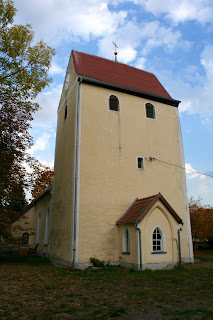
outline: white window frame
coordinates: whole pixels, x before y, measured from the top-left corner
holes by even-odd
[[[26,247],[29,246],[30,246],[31,240],[30,242],[31,239],[30,234],[26,231],[24,231],[21,235],[21,246],[25,247],[26,245]],[[28,239],[28,243],[26,244],[22,244],[22,239],[25,234],[27,234]]]
[[[146,102],[144,106],[145,114],[146,119],[155,120],[157,119],[156,113],[156,109],[153,103],[149,102]],[[153,106],[154,110],[154,118],[147,117],[146,106],[148,104],[149,104]]]
[[[136,159],[136,168],[139,170],[144,170],[145,168],[145,158],[142,156],[137,156]],[[138,165],[138,159],[143,159],[142,162],[143,165],[142,168],[139,168]]]
[[[40,237],[40,233],[41,221],[41,210],[38,215],[37,226],[36,242],[36,244],[39,244]]]
[[[111,112],[120,113],[121,111],[121,109],[120,100],[118,96],[114,94],[110,94],[108,97],[108,110]],[[113,96],[114,96],[118,99],[119,109],[118,111],[114,110],[111,110],[110,107],[110,97]]]
[[[47,209],[45,221],[45,230],[44,241],[44,245],[48,245],[49,235],[49,206]]]
[[[126,227],[123,232],[123,236],[122,241],[123,242],[122,247],[122,253],[130,253],[130,234],[128,229]]]
[[[158,225],[154,227],[151,233],[151,252],[156,254],[159,253],[166,253],[166,249],[165,234],[162,228]],[[158,229],[160,231],[161,237],[161,250],[153,250],[153,234],[156,229]]]

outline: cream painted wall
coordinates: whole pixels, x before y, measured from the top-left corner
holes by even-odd
[[[73,71],[72,61],[70,61],[67,71],[70,75],[70,82],[67,90],[63,89],[58,111],[57,133],[55,153],[55,161],[54,170],[55,174],[54,178],[53,197],[53,205],[51,223],[51,229],[49,251],[50,257],[52,258],[69,262],[70,260],[71,246],[72,214],[72,203],[73,181],[74,144],[75,115],[76,99],[76,75]],[[67,106],[67,118],[64,120],[64,114],[66,104]]]
[[[119,241],[119,262],[123,263],[122,262],[130,264],[134,264],[134,265],[138,264],[138,232],[134,226],[132,225],[121,225],[117,227],[119,231],[118,233]],[[128,229],[130,241],[130,250],[129,254],[123,252],[123,234],[126,228],[127,229]]]
[[[46,219],[47,212],[49,211],[49,216],[50,217],[51,211],[52,193],[50,192],[43,197],[37,201],[35,207],[36,231],[35,239],[38,244],[39,244],[38,249],[37,248],[38,253],[42,253],[44,255],[48,255],[48,243],[45,242],[45,238],[46,224],[47,220]],[[40,229],[38,242],[37,242],[38,222],[39,212],[40,214]],[[50,218],[49,219],[48,228],[47,232],[50,236]],[[48,235],[48,239],[49,239],[49,237]]]
[[[12,234],[16,237],[20,237],[23,233],[26,230],[30,235],[29,245],[30,247],[34,247],[35,246],[36,238],[36,221],[35,214],[36,210],[34,205],[33,207],[22,216],[19,220],[15,221],[12,225]]]
[[[142,156],[147,158],[152,157],[177,165],[181,165],[181,158],[179,144],[178,126],[175,107],[170,106],[157,102],[153,102],[156,112],[156,120],[145,118],[145,103],[150,101],[123,93],[82,83],[81,126],[81,151],[79,229],[79,263],[87,262],[92,255],[100,259],[115,261],[119,261],[119,239],[116,221],[127,209],[136,197],[142,198],[160,192],[183,220],[185,222],[185,212],[182,170],[156,161],[150,162],[145,159],[145,170],[136,169],[136,156]],[[108,100],[111,94],[116,95],[120,102],[120,112],[109,111]],[[189,258],[189,250],[186,229],[185,225],[182,235],[182,258]]]
[[[171,214],[159,200],[155,205],[140,223],[141,232],[142,236],[142,258],[143,264],[152,263],[164,263],[177,262],[179,261],[178,250],[178,224]],[[165,235],[165,254],[152,254],[152,234],[154,229],[159,226],[162,229]]]

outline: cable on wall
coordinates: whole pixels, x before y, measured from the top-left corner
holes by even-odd
[[[191,171],[191,172],[200,174],[206,176],[213,178],[213,176],[211,175],[200,172],[197,171],[192,169],[188,169],[184,167],[183,167],[173,164],[167,162],[153,157],[148,157],[150,158],[144,158],[150,162],[152,162],[154,160],[164,163],[171,166],[177,167],[184,170]]]

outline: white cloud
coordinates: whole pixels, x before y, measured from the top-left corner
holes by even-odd
[[[181,48],[181,50],[187,50],[191,47],[191,43],[182,39],[182,35],[180,31],[176,31],[171,27],[166,27],[162,25],[157,21],[148,22],[139,24],[133,19],[132,21],[128,21],[125,25],[120,26],[116,31],[112,33],[108,32],[100,39],[98,43],[99,47],[99,52],[100,56],[103,56],[114,60],[112,40],[116,40],[118,47],[118,61],[126,63],[129,63],[138,58],[137,57],[138,53],[141,55],[140,59],[145,59],[145,56],[147,56],[153,48],[162,47],[167,52],[171,52],[177,48]],[[141,63],[143,68],[145,60],[136,60],[135,65],[140,67]],[[140,45],[143,49],[139,51]]]
[[[150,50],[156,47],[164,47],[164,49],[171,51],[178,47],[181,47],[182,51],[184,49],[186,50],[190,48],[190,42],[186,41],[183,40],[180,31],[175,31],[170,27],[166,27],[162,25],[157,21],[153,21],[151,22],[145,23],[141,29],[141,33],[143,38],[148,39],[144,47],[143,52],[145,54],[149,53]]]
[[[180,104],[179,111],[182,112],[186,112],[190,114],[199,114],[204,121],[209,121],[210,118],[213,117],[213,101],[212,97],[213,79],[213,45],[206,46],[201,54],[201,63],[204,69],[204,75],[200,70],[200,74],[192,68],[191,71],[186,69],[184,75],[184,76],[174,78],[171,74],[170,77],[170,84],[175,92],[176,96],[181,97],[182,103]],[[194,77],[195,81],[191,80],[190,77]]]
[[[198,173],[197,173],[195,169],[193,169],[190,163],[186,163],[185,165],[186,171],[186,175],[187,179],[194,179],[200,177],[202,176]]]
[[[144,57],[140,57],[142,58],[139,58],[136,60],[135,67],[141,69],[145,69],[145,67],[146,59]]]
[[[193,185],[194,192],[192,192],[198,196],[202,195],[202,199],[204,196],[206,199],[206,203],[210,203],[212,202],[212,198],[208,199],[207,195],[211,195],[211,194],[213,191],[213,179],[209,177],[199,173],[194,169],[192,167],[190,163],[186,163],[185,165],[186,171],[186,176],[188,181],[188,185],[190,183],[191,188]]]
[[[183,22],[189,20],[195,20],[203,24],[208,22],[212,23],[213,15],[212,0],[178,0],[180,1],[174,0],[132,0],[130,1],[136,4],[141,5],[148,11],[151,12],[155,15],[165,14],[167,17],[176,23]],[[122,2],[116,0],[113,2]]]
[[[49,71],[49,74],[52,75],[61,74],[59,75],[65,76],[66,69],[65,71],[65,69],[60,67],[60,66],[55,63],[52,63]]]
[[[58,84],[60,85],[50,87],[48,90],[43,92],[39,94],[36,100],[39,104],[41,108],[36,113],[32,122],[32,125],[44,128],[50,128],[56,125],[57,117],[57,110],[61,93],[63,84]]]
[[[34,144],[28,151],[29,154],[33,155],[36,153],[34,152],[40,151],[44,151],[46,148],[48,144],[50,138],[50,134],[46,133],[44,133],[38,138],[37,138]]]
[[[15,0],[15,5],[18,10],[16,21],[19,23],[22,22],[32,24],[34,31],[45,40],[55,45],[65,39],[69,40],[76,37],[81,37],[85,40],[88,40],[91,35],[96,37],[101,36],[107,32],[112,32],[116,29],[118,25],[122,24],[127,15],[126,11],[112,12],[108,9],[107,1],[101,0],[53,0],[38,0],[33,3],[31,1],[21,0]]]
[[[129,45],[127,46],[126,46],[120,49],[119,54],[119,58],[125,63],[126,63],[130,62],[136,58],[137,51],[134,49]]]
[[[213,45],[211,44],[212,45],[208,44],[204,49],[201,55],[201,63],[203,66],[206,72],[208,78],[212,79],[213,75]]]
[[[42,161],[40,161],[42,165],[50,167],[52,169],[54,169],[54,160],[48,162],[46,161],[40,160]]]

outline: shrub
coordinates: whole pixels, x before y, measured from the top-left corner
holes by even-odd
[[[105,262],[95,258],[93,258],[91,256],[90,261],[93,265],[95,267],[104,267],[105,266]]]

